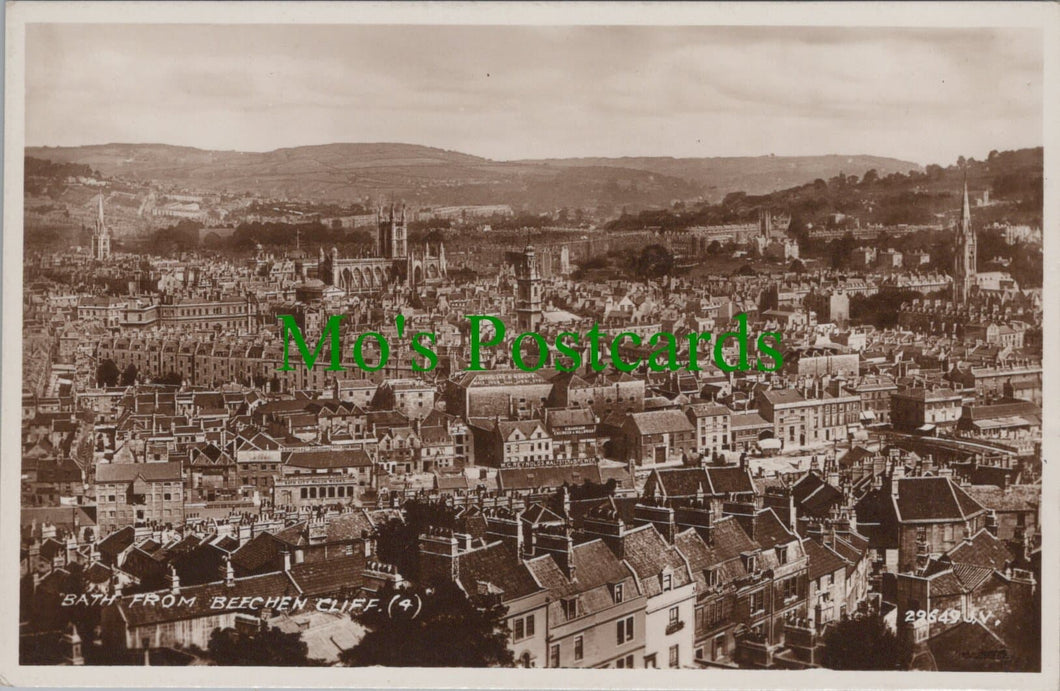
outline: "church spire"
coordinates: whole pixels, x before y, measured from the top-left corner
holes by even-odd
[[[92,254],[95,259],[102,260],[109,258],[110,254],[110,234],[105,224],[104,213],[104,203],[102,189],[98,198],[98,208],[96,224],[92,239]]]
[[[955,230],[956,240],[954,259],[953,286],[954,302],[962,305],[967,303],[976,285],[977,245],[975,234],[971,225],[970,208],[967,184],[967,172],[965,172],[965,181],[963,193],[963,201],[960,220]]]
[[[963,201],[961,220],[961,231],[966,234],[970,228],[970,207],[967,180],[967,172],[965,172],[964,180]]]

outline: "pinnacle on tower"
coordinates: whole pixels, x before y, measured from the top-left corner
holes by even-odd
[[[967,232],[967,227],[970,221],[970,209],[967,179],[967,173],[965,172],[962,213],[961,222],[963,231]]]

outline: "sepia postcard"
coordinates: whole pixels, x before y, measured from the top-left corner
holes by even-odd
[[[1060,227],[1060,6],[1054,3],[678,3],[28,2],[5,5],[0,588],[0,683],[22,686],[453,688],[1059,688],[1056,452],[1060,449],[1060,314]]]

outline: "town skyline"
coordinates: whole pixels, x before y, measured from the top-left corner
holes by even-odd
[[[501,685],[537,669],[634,670],[698,670],[704,680],[788,670],[813,687],[861,670],[860,684],[888,684],[903,673],[1057,675],[1047,644],[1055,640],[1048,497],[1050,324],[1049,178],[1056,13],[975,4],[807,6],[776,3],[662,3],[623,7],[570,3],[130,4],[61,3],[16,3],[8,14],[8,272],[16,281],[6,333],[22,343],[4,378],[20,384],[4,401],[5,469],[10,590],[17,588],[18,636],[4,653],[17,681],[90,681],[118,666],[126,679],[203,679],[204,668],[255,667],[255,683],[309,683],[342,673],[348,685],[387,685],[387,670],[492,670]]]

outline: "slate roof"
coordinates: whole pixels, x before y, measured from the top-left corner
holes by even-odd
[[[903,522],[916,521],[951,521],[964,520],[987,510],[948,477],[916,477],[898,479],[898,494],[896,502],[899,520]]]
[[[308,562],[293,565],[287,575],[302,596],[319,596],[354,590],[364,583],[363,575],[366,561],[362,555],[352,555],[320,561]]]
[[[669,497],[693,497],[700,491],[705,495],[712,494],[710,480],[704,468],[698,467],[696,468],[679,468],[657,469],[652,471],[651,476],[662,490],[663,495]]]
[[[114,483],[131,482],[139,476],[149,482],[172,481],[181,480],[181,464],[177,462],[161,462],[157,463],[101,463],[96,466],[95,479],[97,483]]]
[[[694,417],[699,418],[705,417],[728,416],[732,415],[732,411],[727,407],[723,405],[711,403],[700,403],[688,406],[687,412]]]
[[[728,494],[755,493],[755,485],[748,469],[742,469],[737,466],[728,467],[709,467],[705,468],[712,490],[711,494]]]
[[[993,569],[1002,570],[1015,558],[1004,543],[984,528],[974,536],[966,539],[949,550],[945,555],[953,564],[965,564],[986,567]]]
[[[941,631],[936,635],[928,639],[927,644],[935,663],[935,668],[939,671],[964,672],[977,672],[1002,671],[1008,656],[1008,649],[1004,642],[992,631],[979,622],[967,622],[963,621]]]
[[[733,412],[730,423],[730,429],[736,430],[741,429],[772,429],[774,424],[761,417],[758,412]]]
[[[745,577],[747,573],[740,557],[741,553],[757,549],[758,545],[750,539],[736,520],[729,515],[714,522],[711,530],[712,544],[708,545],[701,533],[691,528],[678,533],[675,537],[675,545],[688,561],[698,588],[705,593],[707,588],[706,570],[717,570],[719,582],[726,583]]]
[[[550,409],[546,411],[546,421],[549,428],[553,428],[569,426],[578,426],[595,425],[595,417],[590,409],[586,408],[576,408],[572,409]]]
[[[327,526],[327,542],[335,542],[361,539],[365,532],[371,533],[374,527],[368,515],[362,510],[358,510],[329,519]]]
[[[279,560],[284,550],[289,548],[287,543],[271,533],[265,532],[256,536],[230,555],[233,568],[237,570],[237,575],[244,573],[248,574],[279,565]]]
[[[802,543],[808,559],[807,576],[812,581],[817,579],[826,574],[833,573],[841,569],[845,569],[847,562],[836,552],[810,538],[805,538]]]
[[[595,463],[576,466],[558,466],[531,468],[501,468],[498,472],[498,478],[501,488],[507,491],[516,490],[559,487],[565,483],[580,485],[586,480],[596,483],[601,483],[599,468]]]
[[[840,467],[851,467],[864,459],[873,457],[875,453],[861,446],[857,445],[839,456],[836,461]]]
[[[546,437],[548,434],[543,423],[536,420],[514,421],[506,421],[502,420],[495,422],[495,428],[498,434],[503,440],[508,441],[514,438],[514,434],[517,430],[522,434],[522,438],[530,438],[534,432],[540,430]]]
[[[829,484],[817,475],[811,472],[804,476],[792,486],[792,492],[797,506],[801,509],[800,513],[808,514],[812,516],[821,517],[828,515],[832,506],[841,502],[843,498],[842,492]]]
[[[632,413],[628,416],[637,432],[642,435],[650,435],[674,432],[692,432],[694,428],[686,416],[679,410],[657,410],[644,412]]]
[[[215,615],[220,611],[209,607],[213,597],[271,597],[296,596],[301,594],[285,573],[279,572],[266,574],[237,579],[234,585],[229,586],[223,581],[181,588],[182,599],[172,607],[146,606],[141,604],[133,605],[133,596],[122,598],[115,606],[119,608],[130,628],[166,622],[186,620]]]
[[[509,601],[524,597],[543,590],[511,546],[503,542],[496,542],[479,549],[472,550],[459,556],[459,580],[466,593],[473,597],[480,592],[480,585],[489,584],[503,591],[503,601]]]
[[[291,451],[286,454],[286,465],[293,467],[311,469],[327,469],[357,467],[367,467],[372,465],[371,459],[362,447],[350,449],[328,449],[301,451]]]
[[[103,555],[113,558],[133,544],[135,537],[135,529],[131,526],[127,526],[107,536],[104,540],[99,543],[98,548],[99,552]]]
[[[567,596],[601,586],[625,581],[632,578],[632,573],[627,565],[618,559],[601,539],[572,546],[572,556],[576,579],[572,583],[549,555],[529,560],[527,564],[537,581],[560,597]],[[553,567],[543,565],[543,562],[552,562]],[[613,604],[608,596],[607,606]]]
[[[637,575],[644,593],[650,597],[658,595],[662,592],[662,584],[659,576],[667,566],[673,572],[673,588],[689,584],[692,579],[686,564],[679,551],[660,535],[654,525],[648,524],[626,532],[621,539],[622,547],[622,556]]]
[[[756,512],[755,522],[754,540],[765,550],[771,549],[779,545],[787,544],[798,540],[798,536],[789,530],[770,508]]]
[[[1037,511],[1040,506],[1042,489],[1040,485],[1012,485],[1003,489],[993,485],[974,485],[963,488],[970,497],[987,508],[1002,512]]]

